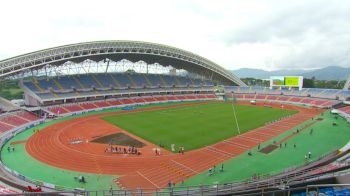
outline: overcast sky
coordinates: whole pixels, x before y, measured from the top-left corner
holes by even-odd
[[[137,1],[69,0],[50,1],[46,0],[40,1],[33,0],[25,1],[10,0],[1,2],[0,23],[1,27],[0,46],[0,60],[25,53],[56,46],[87,41],[108,40],[138,40],[170,45],[196,53],[213,61],[228,69],[247,68],[259,68],[269,70],[282,69],[319,68],[331,65],[350,67],[350,0],[344,0],[278,0],[272,1],[229,0],[225,1],[215,0],[201,0],[195,1],[189,0],[177,1],[162,0],[158,1],[144,0]]]

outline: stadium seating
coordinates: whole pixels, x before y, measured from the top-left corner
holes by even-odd
[[[100,74],[80,75],[69,75],[44,79],[32,80],[23,82],[24,86],[25,86],[32,91],[38,93],[41,98],[53,98],[53,95],[49,93],[51,89],[57,93],[69,91],[74,88],[79,90],[96,88],[97,89],[115,88],[124,89],[129,87],[134,88],[142,88],[146,86],[149,88],[154,87],[162,86],[163,87],[169,87],[173,86],[184,87],[189,85],[192,86],[213,86],[212,82],[208,80],[202,81],[199,79],[191,79],[187,77],[178,76],[162,75],[152,74],[126,73],[98,73]]]
[[[84,109],[88,110],[93,109],[99,107],[97,106],[93,103],[84,103],[79,105]]]
[[[345,113],[350,115],[350,106],[344,106],[346,107],[339,108],[337,109]]]
[[[162,76],[166,83],[170,86],[176,85],[176,81],[175,78],[168,75],[163,75],[165,76]]]
[[[77,75],[76,77],[80,82],[84,88],[90,88],[94,87],[96,88],[100,87],[96,81],[91,77],[93,76],[87,75]]]
[[[114,106],[118,106],[132,104],[138,104],[164,101],[170,101],[193,100],[198,100],[215,99],[216,97],[215,95],[211,94],[199,94],[197,95],[192,94],[188,95],[173,95],[165,96],[143,97],[127,98],[123,99],[111,100],[97,101],[93,102],[77,103],[69,104],[57,106],[51,106],[47,107],[48,111],[49,111],[54,114],[59,115],[70,113],[78,112],[86,110],[92,110],[98,108],[102,108]]]
[[[16,127],[6,124],[4,124],[4,122],[0,120],[0,133],[5,132],[14,128]]]
[[[257,94],[274,95],[284,95],[300,97],[309,97],[327,99],[334,99],[345,100],[349,98],[350,98],[350,90],[330,89],[307,88],[301,89],[303,90],[293,89],[271,89],[267,87],[254,87],[256,86],[250,87],[228,86],[224,89],[229,92],[240,93],[252,94],[257,93]]]
[[[84,110],[85,109],[78,104],[71,104],[73,105],[69,105],[63,106],[64,109],[68,111],[73,112]]]
[[[148,86],[147,82],[143,75],[139,74],[133,74],[132,77],[137,86],[140,87]]]
[[[151,75],[147,75],[147,77],[151,83],[152,85],[152,87],[164,86],[166,85],[162,85],[162,82],[159,76],[158,75],[150,74]]]
[[[34,98],[38,102],[46,101],[44,105],[52,105],[54,100],[59,100],[65,103],[64,99],[73,99],[90,97],[92,99],[100,99],[104,96],[113,96],[117,94],[135,92],[139,93],[152,91],[156,88],[161,89],[164,91],[181,90],[186,90],[191,88],[192,92],[196,90],[204,91],[207,89],[213,90],[213,82],[196,78],[192,78],[181,76],[176,76],[160,74],[128,73],[94,73],[96,74],[74,75],[68,75],[48,78],[27,80],[21,83],[25,92],[25,96],[32,93],[36,95]],[[58,110],[62,115],[62,110]],[[175,100],[174,98],[170,98],[170,100]],[[56,110],[53,107],[52,110]]]
[[[64,114],[70,112],[70,111],[61,106],[51,106],[53,107],[49,107],[48,110],[53,113],[56,114]]]
[[[11,112],[5,113],[0,116],[0,133],[10,130],[19,126],[23,125],[32,121],[34,121],[40,119],[35,115],[29,112],[25,111],[19,111],[15,112]]]
[[[79,89],[79,86],[73,78],[72,76],[61,76],[63,77],[56,78],[56,81],[60,83],[63,88],[67,90],[68,89],[73,89],[71,88]]]
[[[108,107],[112,105],[107,101],[103,101],[101,102],[95,102],[94,104],[98,107],[103,108],[104,107]]]
[[[244,94],[240,93],[242,94],[234,94],[235,97],[239,100],[245,100],[249,101],[253,100],[268,101],[272,101],[285,102],[299,104],[303,104],[315,106],[320,107],[330,107],[340,102],[336,100],[331,100],[303,97],[282,96],[277,95],[249,94]],[[228,93],[225,95],[229,98],[232,98],[232,93]]]
[[[350,189],[346,188],[336,188],[331,187],[327,188],[320,188],[319,191],[319,195],[336,196],[343,196],[350,195]],[[292,196],[306,196],[306,193],[304,192],[297,194],[292,194]],[[318,195],[316,191],[311,191],[310,190],[309,195]]]
[[[51,88],[55,90],[60,90],[58,86],[56,85],[52,79],[44,79],[42,80],[38,80],[39,84],[41,87],[42,88],[45,90],[47,90]]]
[[[0,184],[0,193],[1,195],[5,194],[9,194],[16,195],[21,193],[21,191],[17,190],[14,189],[3,184]]]

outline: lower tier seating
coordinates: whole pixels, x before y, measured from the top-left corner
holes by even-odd
[[[67,104],[65,105],[51,106],[47,108],[49,111],[57,115],[59,115],[93,109],[106,107],[123,105],[134,104],[140,104],[149,102],[170,101],[190,100],[205,99],[215,99],[216,97],[215,95],[211,94],[197,94],[195,95],[175,95],[163,96],[145,97],[127,98],[115,100],[109,100],[92,102],[82,103]]]
[[[39,119],[39,117],[38,117],[32,113],[25,111],[18,111],[16,112],[11,112],[0,115],[0,133],[2,133],[10,130],[14,128],[28,123],[32,121],[35,121]]]
[[[234,96],[239,100],[247,100],[252,101],[250,100],[269,101],[290,102],[290,103],[303,104],[320,107],[331,107],[334,105],[339,103],[339,101],[335,100],[320,99],[307,97],[298,97],[279,95],[274,95],[254,94],[236,94],[228,93],[227,92],[226,97],[231,98]]]

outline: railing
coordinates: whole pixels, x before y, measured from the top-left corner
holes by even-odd
[[[174,196],[195,195],[227,195],[232,194],[238,196],[252,196],[275,195],[288,195],[295,194],[304,193],[308,196],[310,192],[314,192],[317,196],[322,188],[349,188],[350,184],[319,184],[317,185],[310,185],[299,187],[292,188],[280,186],[273,189],[265,189],[257,188],[242,190],[235,190],[233,186],[227,185],[219,185],[205,186],[197,187],[197,189],[192,189],[190,188],[182,190],[178,190],[170,188],[156,191],[144,190],[141,189],[133,191],[125,190],[110,190],[88,191],[81,190],[53,192],[23,193],[20,195],[71,195],[102,196],[134,196],[153,195],[157,196],[170,195]]]
[[[341,110],[337,109],[333,109],[332,112],[336,113],[344,118],[350,123],[350,114],[347,113]]]

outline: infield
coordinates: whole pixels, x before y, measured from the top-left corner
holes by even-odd
[[[141,148],[146,145],[145,144],[123,133],[117,133],[115,134],[107,135],[91,141],[92,142],[104,144],[116,145],[127,146],[133,146],[139,148]]]
[[[184,146],[186,151],[196,149],[213,144],[236,135],[252,130],[265,124],[265,123],[273,121],[289,115],[295,114],[297,111],[289,110],[285,110],[273,108],[234,104],[234,108],[236,113],[238,125],[240,130],[238,131],[236,120],[234,117],[233,104],[212,102],[212,103],[196,105],[187,107],[166,109],[154,111],[143,112],[112,116],[103,117],[104,120],[146,140],[158,145],[160,145],[171,151],[171,144],[175,144],[176,147]]]

